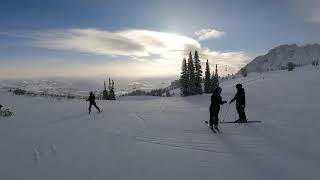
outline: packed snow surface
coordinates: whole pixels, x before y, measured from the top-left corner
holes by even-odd
[[[311,179],[318,179],[320,170],[320,121],[319,117],[320,105],[320,70],[313,67],[302,67],[292,72],[284,71],[271,72],[267,74],[250,74],[249,77],[230,80],[221,84],[223,91],[222,96],[224,100],[230,100],[235,93],[234,85],[241,81],[245,86],[247,101],[246,111],[249,120],[261,120],[263,123],[241,124],[219,124],[222,134],[215,134],[207,128],[204,122],[209,116],[208,109],[210,102],[210,95],[202,95],[190,97],[173,97],[169,98],[147,97],[123,97],[116,101],[96,101],[103,110],[99,115],[93,108],[92,115],[88,115],[86,101],[80,100],[56,100],[34,97],[13,96],[5,92],[0,92],[0,103],[10,108],[15,114],[10,117],[0,117],[0,180],[118,180],[162,180],[169,179],[180,180],[213,179],[223,180],[232,179],[242,180],[271,179],[288,179],[292,180]],[[235,105],[222,105],[220,116],[220,121],[235,120]]]

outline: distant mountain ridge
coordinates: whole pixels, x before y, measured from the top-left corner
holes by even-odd
[[[262,56],[259,56],[254,59],[243,68],[246,68],[247,72],[263,72],[267,71],[278,70],[285,67],[288,62],[292,62],[298,65],[303,65],[310,64],[315,60],[320,60],[320,44],[308,44],[300,46],[299,46],[295,44],[290,44],[292,45],[283,45],[276,47],[272,49],[266,54]]]

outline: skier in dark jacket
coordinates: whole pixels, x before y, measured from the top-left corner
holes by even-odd
[[[239,115],[239,119],[235,121],[238,122],[245,122],[243,123],[247,122],[245,111],[244,112],[246,103],[245,97],[245,93],[244,89],[243,89],[241,84],[237,84],[236,86],[237,92],[233,99],[230,102],[230,104],[235,101],[236,101],[236,108]]]
[[[210,111],[210,118],[209,125],[212,129],[214,124],[216,128],[218,125],[219,119],[218,117],[220,109],[220,105],[221,105],[228,102],[226,101],[222,101],[222,99],[221,94],[222,90],[220,87],[216,87],[211,97],[211,104],[209,109]]]
[[[100,113],[101,112],[99,108],[96,104],[95,100],[95,96],[91,91],[89,94],[89,98],[85,101],[89,101],[89,115],[91,112],[91,107],[94,106],[99,112]]]

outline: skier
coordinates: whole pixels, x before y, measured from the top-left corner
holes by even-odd
[[[99,108],[96,104],[95,100],[95,96],[91,91],[89,94],[89,98],[85,101],[89,101],[89,115],[91,112],[91,107],[94,106],[99,112],[100,113],[101,112]]]
[[[226,101],[222,101],[222,99],[221,95],[222,89],[220,87],[216,87],[211,97],[211,104],[209,109],[210,111],[210,118],[209,125],[212,130],[214,124],[215,128],[217,128],[219,120],[218,117],[220,109],[220,105],[221,105],[228,102]]]
[[[237,84],[236,86],[237,92],[233,99],[228,103],[230,104],[236,100],[236,108],[239,115],[239,119],[234,122],[238,123],[246,123],[247,121],[245,111],[244,112],[246,103],[245,96],[245,92],[243,88],[242,89],[242,84]]]

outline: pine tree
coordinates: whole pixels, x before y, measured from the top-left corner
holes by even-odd
[[[216,68],[215,72],[214,70],[212,75],[211,82],[210,93],[212,93],[216,87],[217,88],[219,85],[219,81],[218,77],[219,79],[218,73],[217,66],[216,64]]]
[[[188,84],[188,90],[190,95],[192,95],[196,94],[195,81],[195,73],[194,69],[195,71],[194,63],[191,51],[190,50],[188,61],[188,65],[187,63],[188,69],[188,75],[189,79]]]
[[[218,72],[217,63],[216,65],[215,78],[216,83],[215,81],[216,87],[219,87],[219,77]]]
[[[114,82],[112,79],[112,83],[110,88],[109,99],[111,100],[115,100],[116,98],[115,97],[114,86]]]
[[[211,83],[210,77],[211,79],[210,74],[210,69],[208,60],[207,59],[206,66],[205,74],[204,83],[204,92],[206,93],[210,93],[210,88],[211,84],[210,81]]]
[[[189,94],[188,86],[189,84],[188,85],[189,80],[188,73],[188,69],[186,59],[184,58],[182,62],[181,73],[180,77],[180,81],[181,87],[180,86],[181,91],[181,95],[184,96],[188,96]]]
[[[203,93],[202,86],[202,71],[201,62],[199,58],[198,52],[196,51],[195,50],[194,59],[194,65],[195,69],[194,72],[195,76],[195,80],[194,83],[195,81],[194,87],[195,85],[195,93],[197,94],[201,94]]]
[[[111,89],[111,80],[109,76],[109,81],[108,88],[109,92]]]
[[[103,100],[107,100],[108,98],[108,91],[106,89],[106,83],[104,80],[104,85],[103,96]]]
[[[242,68],[240,71],[243,77],[247,77],[247,72],[246,68]]]
[[[287,65],[288,71],[293,71],[295,69],[296,65],[292,62],[288,62]]]

